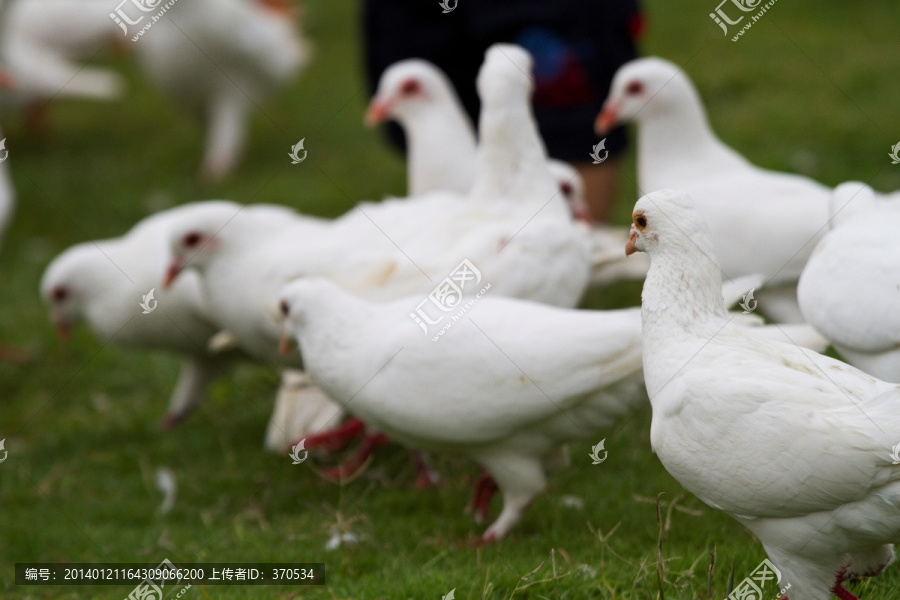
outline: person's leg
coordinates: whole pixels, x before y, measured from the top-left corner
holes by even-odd
[[[615,157],[611,157],[606,161],[596,165],[589,162],[581,162],[573,164],[584,181],[584,198],[590,210],[592,221],[596,223],[608,223],[612,216],[613,207],[617,194],[621,175],[622,161]]]

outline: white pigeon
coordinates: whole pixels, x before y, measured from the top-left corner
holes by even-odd
[[[198,277],[189,274],[167,290],[159,285],[167,265],[165,253],[168,229],[171,219],[190,207],[179,207],[146,218],[120,238],[81,243],[68,249],[52,261],[45,271],[40,285],[41,297],[51,310],[51,319],[64,337],[75,323],[84,320],[103,345],[173,352],[184,356],[178,382],[170,400],[164,426],[170,426],[182,419],[202,400],[208,383],[221,374],[236,357],[235,352],[209,353],[206,343],[219,329],[209,315]]]
[[[798,285],[798,298],[804,318],[831,341],[837,351],[851,364],[883,380],[900,383],[900,256],[900,202],[876,198],[872,190],[863,184],[850,182],[835,188],[836,226],[820,240],[804,270]]]
[[[327,280],[309,278],[290,283],[280,294],[286,329],[298,340],[309,374],[328,394],[372,426],[410,447],[466,455],[484,467],[495,479],[503,495],[503,511],[482,536],[486,542],[502,537],[518,522],[528,504],[546,488],[546,473],[558,462],[561,446],[571,440],[591,437],[613,424],[616,417],[647,402],[641,381],[640,317],[638,308],[613,311],[582,311],[556,308],[488,293],[469,302],[463,318],[445,317],[441,325],[450,326],[441,334],[426,334],[408,317],[422,298],[416,296],[378,305],[354,297]]]
[[[830,189],[805,177],[758,168],[720,141],[709,125],[700,97],[687,75],[674,64],[659,58],[642,58],[627,63],[619,68],[613,80],[610,93],[596,122],[598,133],[604,133],[618,122],[635,121],[638,125],[637,156],[638,186],[643,193],[665,188],[679,189],[691,194],[712,226],[713,243],[722,271],[731,278],[754,273],[762,274],[767,285],[758,294],[759,308],[776,322],[803,322],[796,300],[796,282],[828,220]]]
[[[473,183],[476,160],[476,144],[475,131],[450,81],[438,67],[423,59],[409,59],[392,64],[381,76],[376,93],[369,104],[365,119],[370,127],[387,119],[394,119],[402,126],[406,136],[407,149],[408,179],[407,194],[417,196],[433,191],[448,191],[463,194],[469,191]]]
[[[310,50],[308,43],[295,25],[287,2],[256,0],[193,0],[177,2],[135,42],[135,53],[147,76],[168,95],[184,107],[201,115],[206,125],[206,139],[202,170],[207,177],[220,180],[235,168],[245,142],[248,121],[253,111],[278,88],[286,84],[309,60]]]
[[[728,319],[720,293],[721,273],[715,257],[712,236],[701,209],[685,193],[662,190],[641,198],[634,207],[632,232],[626,252],[645,251],[652,257],[642,296],[644,375],[652,406],[651,445],[666,468],[682,485],[709,505],[729,513],[754,533],[790,588],[790,600],[830,600],[832,592],[844,600],[857,599],[841,585],[849,577],[876,575],[893,560],[892,543],[900,539],[900,459],[896,459],[900,440],[900,386],[884,382],[841,362],[793,345],[765,340],[751,331],[726,326]]]
[[[105,68],[86,66],[82,61],[92,58],[106,46],[110,45],[118,29],[109,14],[114,7],[108,0],[5,0],[10,6],[4,19],[6,31],[0,58],[15,80],[15,89],[9,94],[5,94],[3,103],[8,107],[39,104],[58,97],[73,97],[100,100],[112,100],[121,97],[125,86],[121,76]]]

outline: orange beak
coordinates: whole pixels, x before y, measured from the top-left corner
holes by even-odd
[[[615,102],[606,102],[595,120],[594,127],[596,135],[606,135],[618,122],[619,105]]]
[[[163,288],[167,290],[170,288],[183,269],[183,265],[178,257],[174,257],[165,274],[163,281]]]
[[[379,100],[377,96],[370,102],[365,115],[365,124],[370,127],[372,127],[386,120],[389,116],[391,105],[389,101],[385,100]]]
[[[626,244],[625,249],[625,255],[629,256],[637,251],[635,244],[638,236],[638,232],[636,228],[632,225],[630,236]]]
[[[279,355],[283,357],[289,355],[292,349],[292,344],[289,336],[285,329],[286,328],[282,328],[279,343]]]

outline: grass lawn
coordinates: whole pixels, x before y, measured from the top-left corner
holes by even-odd
[[[185,424],[164,435],[155,430],[177,373],[175,358],[106,348],[81,329],[65,347],[56,340],[36,291],[41,272],[52,257],[74,242],[118,235],[153,210],[189,201],[214,198],[287,204],[313,214],[338,215],[358,201],[404,192],[404,163],[361,123],[367,95],[361,78],[355,2],[307,1],[308,29],[318,49],[310,71],[256,117],[243,167],[230,181],[211,187],[195,177],[201,150],[201,131],[146,84],[125,57],[110,59],[130,77],[128,98],[109,105],[69,102],[52,105],[50,133],[34,137],[15,114],[3,122],[18,199],[17,214],[0,253],[0,340],[27,348],[36,358],[25,366],[0,365],[0,434],[10,455],[0,466],[0,595],[4,598],[124,598],[132,587],[15,587],[12,564],[19,562],[325,562],[329,579],[323,587],[193,587],[181,598],[343,600],[439,599],[453,588],[457,599],[655,599],[661,587],[667,599],[723,599],[730,593],[729,572],[738,583],[766,557],[760,544],[740,525],[688,495],[664,470],[649,449],[650,408],[627,417],[606,434],[607,461],[593,466],[587,455],[594,440],[572,445],[572,466],[553,477],[550,491],[536,501],[508,540],[476,550],[460,543],[484,530],[462,514],[479,469],[457,456],[435,458],[445,480],[436,490],[414,491],[411,465],[403,449],[385,450],[363,477],[341,488],[323,481],[308,468],[262,451],[262,439],[278,377],[271,368],[244,366],[215,386],[208,401]],[[643,52],[663,56],[683,65],[699,87],[719,136],[761,166],[804,173],[831,185],[857,178],[885,191],[900,188],[900,166],[891,166],[887,153],[900,138],[900,64],[896,32],[900,6],[895,0],[820,3],[780,0],[736,43],[709,19],[717,0],[645,1],[650,25]],[[900,597],[900,565],[878,578],[849,588],[866,600],[893,600]],[[153,474],[160,465],[173,469],[180,487],[175,509],[161,517]],[[640,285],[622,285],[586,300],[590,308],[638,304]],[[617,213],[624,224],[636,197],[631,158]],[[360,544],[324,550],[334,527],[360,534]],[[290,146],[305,136],[308,159],[294,167],[287,157]],[[661,552],[654,498],[663,492]]]

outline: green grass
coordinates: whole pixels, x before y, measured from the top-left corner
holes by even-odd
[[[200,130],[145,84],[126,58],[109,59],[130,77],[128,99],[114,104],[58,103],[51,108],[51,134],[35,138],[14,114],[3,123],[19,200],[15,221],[0,254],[0,340],[29,348],[36,358],[25,366],[0,365],[0,437],[7,437],[8,460],[0,465],[0,594],[5,598],[123,598],[131,587],[16,587],[11,565],[24,561],[257,562],[325,562],[329,580],[324,587],[193,587],[183,598],[437,599],[455,587],[457,599],[656,599],[658,526],[653,498],[677,502],[662,544],[666,599],[722,599],[727,595],[730,569],[738,582],[766,556],[757,540],[731,519],[703,505],[669,477],[649,449],[649,409],[629,416],[606,434],[609,459],[594,467],[587,457],[592,441],[572,445],[573,466],[559,473],[506,541],[474,551],[460,543],[483,531],[461,513],[478,469],[456,456],[436,458],[445,481],[436,490],[413,491],[411,466],[403,449],[387,450],[363,477],[342,488],[322,482],[308,467],[262,451],[262,439],[277,378],[271,369],[246,366],[215,386],[207,403],[186,424],[163,436],[155,430],[177,370],[174,358],[104,348],[83,330],[64,348],[55,339],[35,293],[40,274],[52,256],[78,241],[118,235],[152,210],[192,200],[223,197],[238,201],[284,203],[315,214],[337,215],[357,201],[404,191],[404,163],[361,123],[366,97],[361,78],[354,3],[309,0],[309,32],[317,45],[316,59],[306,75],[256,117],[243,167],[231,181],[210,187],[195,177],[201,149]],[[716,0],[647,1],[650,25],[644,53],[662,55],[684,65],[700,89],[719,135],[761,166],[803,172],[830,185],[861,178],[884,190],[900,189],[900,166],[891,166],[886,152],[900,137],[900,78],[896,33],[900,7],[894,0],[875,0],[859,5],[781,0],[737,43],[730,42],[708,18]],[[152,472],[166,464],[179,481],[179,499],[172,513],[160,517]],[[851,589],[867,600],[895,599],[900,593],[900,566]],[[637,304],[640,285],[623,285],[588,299],[592,308]],[[326,552],[324,545],[338,522],[363,535],[360,545]],[[631,159],[616,213],[623,224],[636,197]],[[301,166],[289,165],[289,146],[304,136],[309,156]],[[583,510],[562,506],[565,494],[583,498]],[[718,556],[707,596],[710,552]]]

